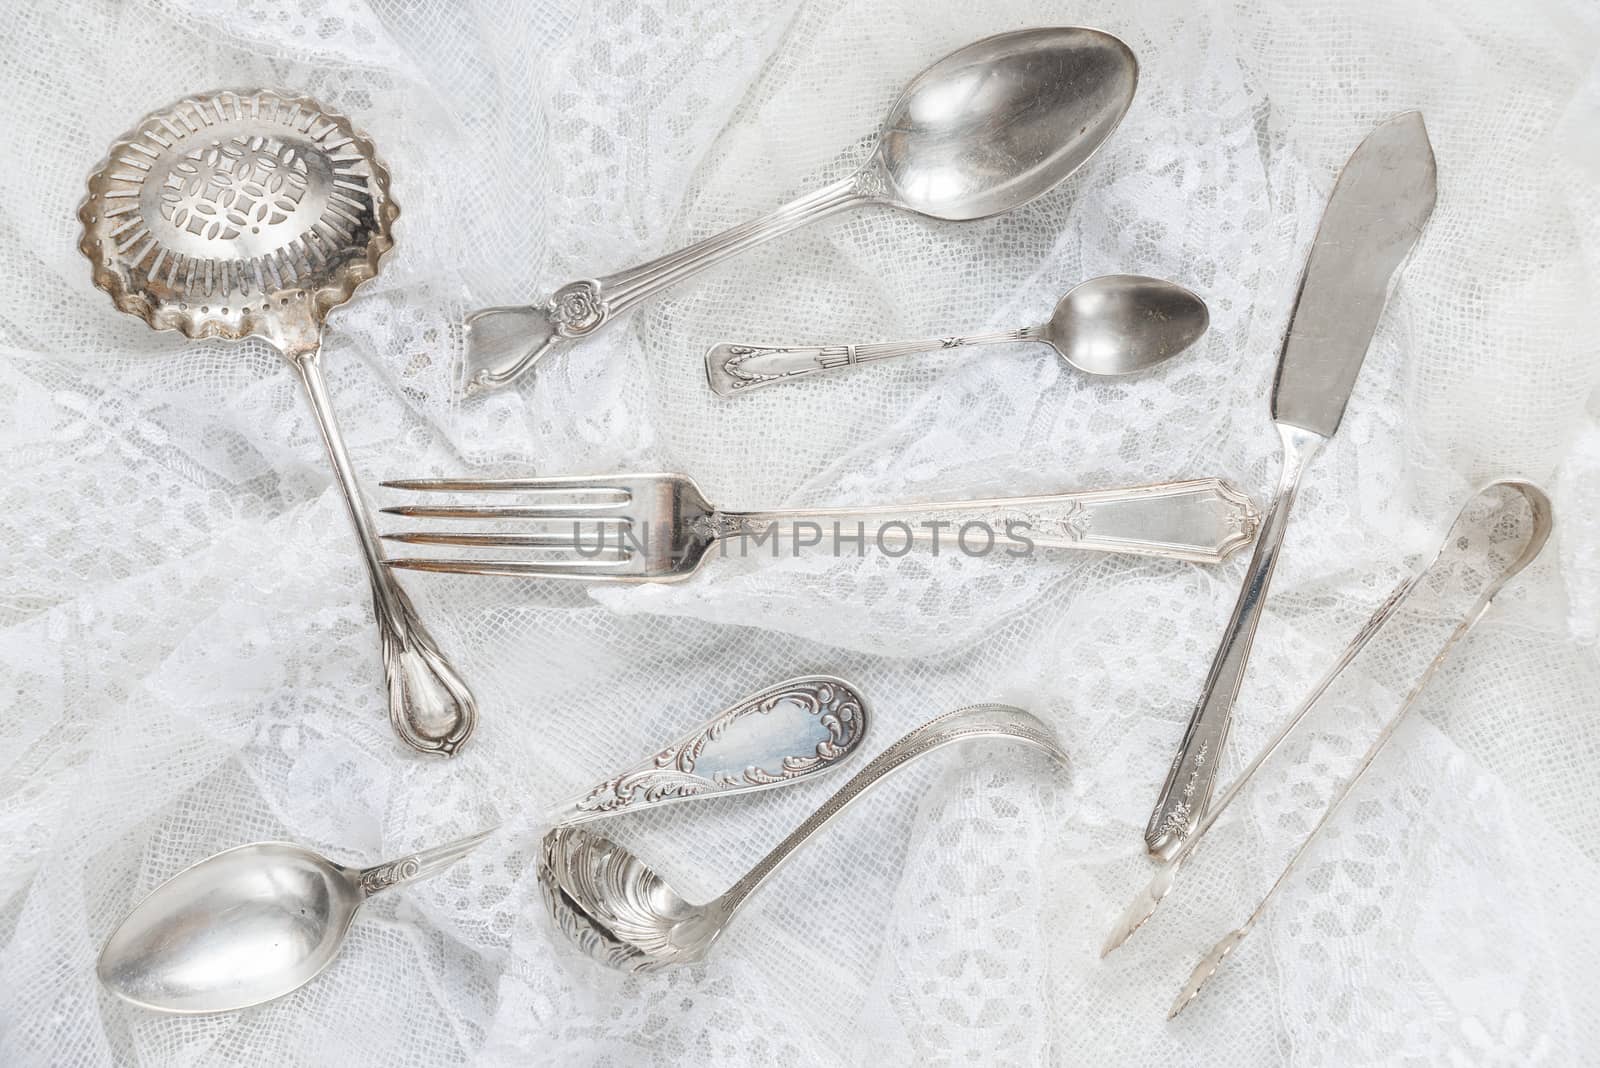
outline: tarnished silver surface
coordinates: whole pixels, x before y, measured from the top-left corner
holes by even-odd
[[[723,343],[712,346],[706,354],[706,374],[713,392],[726,396],[831,370],[924,353],[998,343],[1037,342],[1050,346],[1060,358],[1079,371],[1094,375],[1123,375],[1147,370],[1184,351],[1204,334],[1209,324],[1208,308],[1200,297],[1176,283],[1142,276],[1110,275],[1090,279],[1074,287],[1058,302],[1050,319],[1043,324],[1012,330],[899,342],[822,346]]]
[[[594,333],[635,304],[742,251],[831,214],[867,204],[881,204],[944,220],[972,220],[1008,211],[1042,195],[1080,167],[1111,134],[1132,102],[1137,82],[1137,61],[1124,43],[1109,34],[1086,28],[1054,27],[1014,31],[984,38],[944,57],[916,76],[888,112],[873,153],[854,175],[794,201],[762,217],[630,270],[569,282],[535,305],[490,307],[467,316],[465,381],[469,391],[507,384],[551,351]]]
[[[150,893],[113,932],[100,954],[97,971],[102,984],[117,996],[150,1010],[188,1014],[230,1011],[276,999],[309,982],[335,959],[358,909],[370,895],[436,874],[471,852],[496,829],[491,828],[457,841],[365,868],[345,867],[303,846],[281,842],[252,843],[219,853],[177,874]],[[702,727],[622,773],[609,778],[548,814],[547,820],[579,822],[717,793],[737,793],[781,786],[832,770],[859,748],[867,726],[866,703],[855,686],[829,675],[796,677],[755,694],[718,713]]]
[[[927,544],[941,535],[952,551],[987,543],[989,552],[1023,555],[1035,548],[1088,550],[1217,563],[1251,542],[1259,517],[1251,500],[1223,480],[1211,478],[1136,487],[1039,496],[784,511],[734,512],[715,509],[688,477],[671,474],[521,479],[432,479],[385,481],[385,487],[425,492],[521,494],[525,502],[513,505],[452,504],[390,506],[382,512],[413,518],[523,523],[533,531],[403,532],[383,535],[386,539],[419,545],[464,547],[487,551],[520,550],[541,554],[535,559],[456,559],[410,558],[389,560],[390,567],[434,572],[546,577],[618,582],[677,581],[695,572],[720,540],[743,537],[775,548],[784,540],[797,552],[800,531],[815,531],[818,545],[837,523],[842,533],[870,544],[878,533],[892,532],[897,544]]]
[[[318,363],[325,316],[375,273],[392,244],[391,227],[399,212],[389,192],[389,176],[369,140],[352,129],[349,120],[306,97],[256,89],[199,94],[152,113],[115,144],[88,179],[88,194],[78,212],[83,227],[80,248],[92,263],[94,282],[111,295],[117,307],[160,329],[175,329],[192,338],[263,338],[279,350],[303,381],[356,532],[370,581],[386,670],[392,724],[403,741],[418,751],[452,754],[472,733],[477,713],[472,695],[438,648],[386,568],[338,428]]]
[[[1065,765],[1066,758],[1051,730],[1029,713],[1009,706],[991,704],[974,706],[941,716],[910,732],[881,753],[722,895],[700,906],[687,902],[641,860],[615,843],[583,827],[557,826],[546,834],[541,848],[540,885],[555,926],[591,957],[627,971],[652,971],[701,960],[744,902],[798,848],[874,784],[918,757],[955,742],[981,738],[1011,739],[1040,748]]]
[[[1435,201],[1435,159],[1420,113],[1410,111],[1384,123],[1364,139],[1343,168],[1324,214],[1304,274],[1273,387],[1272,412],[1283,445],[1283,466],[1276,497],[1262,524],[1244,584],[1198,702],[1168,772],[1144,835],[1150,852],[1162,858],[1173,855],[1207,809],[1238,693],[1302,475],[1336,430],[1376,326],[1408,251],[1414,246]]]
[[[1489,558],[1490,577],[1393,716],[1383,726],[1349,778],[1337,788],[1323,813],[1246,921],[1219,940],[1197,965],[1169,1010],[1169,1018],[1182,1011],[1253,927],[1332,816],[1340,808],[1454,648],[1486,614],[1501,589],[1540,554],[1554,526],[1551,500],[1539,487],[1521,480],[1502,480],[1487,486],[1464,505],[1432,561],[1391,593],[1275,737],[1269,741],[1182,846],[1165,863],[1121,917],[1103,953],[1116,948],[1151,915],[1172,886],[1179,867],[1260,766],[1282,745],[1338,676],[1409,597],[1435,571],[1446,574],[1463,567],[1463,553],[1482,554]]]

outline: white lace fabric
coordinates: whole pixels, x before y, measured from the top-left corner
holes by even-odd
[[[0,1063],[11,1065],[1210,1063],[1581,1064],[1600,1043],[1593,783],[1600,781],[1600,337],[1592,318],[1600,264],[1600,11],[1581,0],[1002,2],[461,2],[86,2],[12,10],[0,28],[6,154],[0,161],[0,559],[0,843]],[[1249,913],[1331,790],[1437,648],[1441,621],[1414,614],[1392,626],[1201,851],[1156,917],[1113,957],[1097,959],[1108,925],[1149,874],[1140,832],[1237,592],[1244,560],[1217,567],[1057,552],[1029,560],[865,556],[714,562],[688,583],[627,589],[413,575],[404,584],[480,698],[480,732],[456,760],[419,759],[391,736],[366,585],[315,428],[292,375],[263,343],[189,342],[116,313],[77,250],[76,202],[103,149],[148,110],[200,89],[292,87],[352,116],[391,167],[400,214],[396,252],[326,329],[326,368],[354,461],[375,503],[396,503],[381,477],[682,470],[729,509],[1041,492],[1224,475],[1265,501],[1278,475],[1266,397],[1299,271],[1338,167],[1373,124],[1421,107],[1439,159],[1439,205],[1378,332],[1340,432],[1306,479],[1223,760],[1226,781],[1270,734],[1393,584],[1424,558],[1477,484],[1510,473],[1541,481],[1556,500],[1557,536],[1456,655],[1258,929],[1178,1022],[1164,1012],[1200,952]],[[757,688],[812,670],[855,680],[873,703],[872,751],[933,714],[984,698],[1022,703],[1055,727],[1074,761],[1067,773],[1001,746],[935,757],[849,811],[757,893],[705,964],[648,978],[605,972],[551,938],[529,867],[535,814]],[[680,247],[850,172],[897,88],[935,57],[987,33],[1047,23],[1115,31],[1141,58],[1140,94],[1117,134],[1076,178],[1022,211],[965,225],[864,210],[789,235],[654,301],[506,390],[467,404],[455,393],[461,316]],[[280,837],[365,865],[502,820],[511,827],[443,877],[372,900],[328,972],[281,1002],[217,1018],[161,1018],[117,1003],[94,980],[97,948],[138,897],[192,861],[241,842]],[[1195,350],[1150,376],[1094,382],[1031,345],[909,360],[721,400],[705,388],[700,356],[713,341],[863,342],[1035,323],[1075,281],[1113,271],[1172,277],[1208,299],[1213,328]],[[839,780],[616,821],[607,828],[693,899],[720,892]]]

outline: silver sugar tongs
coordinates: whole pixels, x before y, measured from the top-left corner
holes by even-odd
[[[1241,926],[1229,932],[1201,959],[1170,1009],[1169,1018],[1176,1015],[1193,999],[1225,958],[1250,931],[1307,850],[1362,777],[1451,651],[1484,615],[1503,586],[1530,563],[1543,548],[1553,527],[1553,510],[1548,496],[1537,486],[1522,480],[1500,480],[1487,485],[1465,503],[1431,561],[1390,593],[1280,730],[1263,748],[1201,820],[1192,835],[1160,867],[1148,884],[1123,912],[1102,950],[1102,957],[1119,947],[1150,917],[1173,886],[1179,868],[1259,768],[1281,746],[1339,676],[1452,548],[1465,549],[1473,542],[1468,535],[1491,518],[1503,517],[1506,508],[1516,502],[1505,499],[1508,494],[1517,496],[1532,513],[1520,532],[1524,540],[1520,553],[1503,564],[1486,585],[1409,692],[1401,707],[1380,731],[1348,779],[1336,791],[1320,819],[1304,839],[1265,896]]]

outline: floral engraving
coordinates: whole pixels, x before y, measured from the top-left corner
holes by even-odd
[[[768,692],[725,711],[703,729],[662,750],[644,766],[632,768],[598,786],[576,806],[584,813],[615,812],[639,802],[652,803],[726,789],[775,783],[801,775],[846,756],[860,740],[866,719],[857,694],[830,681],[809,680]],[[722,771],[708,777],[695,769],[707,746],[719,739],[733,723],[752,715],[768,715],[783,704],[799,704],[805,714],[815,717],[827,735],[809,753],[783,754],[777,767],[752,765],[735,772]]]
[[[758,531],[747,517],[718,512],[714,512],[709,515],[696,516],[689,524],[689,531],[698,538],[713,539],[762,533],[765,527]]]
[[[1092,515],[1079,500],[1071,500],[1057,520],[1057,529],[1070,540],[1079,541],[1088,533],[1092,520]]]
[[[420,869],[420,862],[418,856],[411,856],[375,867],[362,872],[359,881],[361,888],[369,895],[393,886],[417,875]]]
[[[855,192],[860,196],[876,198],[884,196],[886,192],[886,185],[885,176],[875,159],[856,173],[853,184]]]
[[[608,310],[595,284],[586,280],[568,284],[555,292],[550,299],[547,310],[560,335],[568,337],[579,336],[591,332],[604,322],[608,315]]]
[[[296,209],[308,188],[308,166],[301,152],[272,137],[237,137],[215,144],[194,148],[173,166],[160,190],[160,212],[174,226],[207,240],[228,241],[247,231],[258,234],[262,228],[285,222]]]
[[[1200,777],[1208,755],[1209,743],[1202,743],[1194,757],[1192,770],[1182,789],[1182,799],[1169,808],[1161,824],[1159,833],[1164,836],[1175,837],[1186,837],[1192,829],[1192,819],[1194,815],[1195,795],[1198,791]]]

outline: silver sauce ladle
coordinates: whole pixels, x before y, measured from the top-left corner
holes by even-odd
[[[786,859],[871,787],[915,759],[947,745],[969,739],[992,738],[1021,742],[1043,750],[1064,766],[1067,759],[1052,731],[1033,715],[1010,705],[982,704],[947,713],[916,728],[885,749],[723,894],[705,904],[691,904],[629,850],[586,828],[560,824],[546,834],[541,848],[540,885],[555,925],[587,955],[613,967],[634,972],[655,971],[702,960],[738,910]]]

